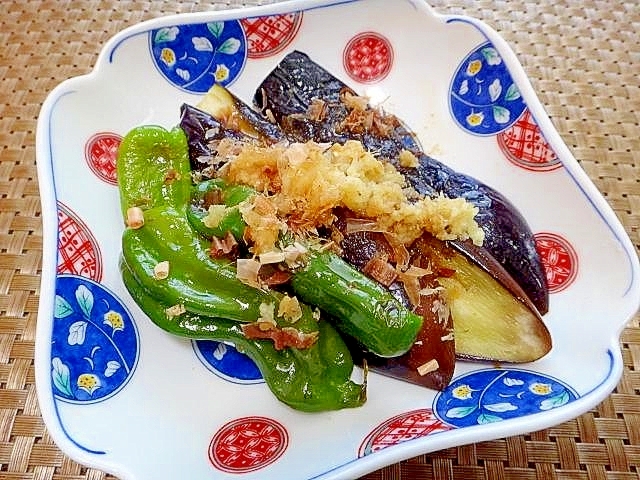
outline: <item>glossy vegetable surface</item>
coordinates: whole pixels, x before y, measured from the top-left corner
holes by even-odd
[[[334,253],[309,250],[303,265],[292,272],[290,283],[291,288],[302,300],[319,308],[332,316],[332,321],[340,331],[356,339],[368,351],[382,357],[391,357],[400,355],[408,351],[413,345],[422,326],[422,318],[412,312],[395,298],[388,290],[351,266]],[[220,222],[216,229],[210,229],[205,225],[202,216],[190,215],[189,219],[195,229],[204,234],[213,233],[222,238],[230,230],[238,240],[242,238],[245,224],[237,210],[231,210]],[[212,188],[217,189],[222,199],[226,198],[225,204],[235,205],[255,192],[247,187],[227,185],[219,179],[205,181],[194,189],[192,204],[197,203],[202,192]]]
[[[429,254],[444,258],[444,251],[447,255],[455,249],[474,261],[460,263],[466,270],[466,275],[482,280],[483,290],[469,288],[469,284],[456,283],[456,301],[451,315],[445,320],[434,313],[440,303],[444,302],[440,293],[421,297],[415,312],[423,316],[423,326],[416,342],[408,353],[387,360],[368,353],[357,346],[352,347],[353,354],[360,359],[366,358],[372,370],[391,376],[440,390],[447,385],[453,374],[456,355],[461,358],[510,362],[522,362],[534,360],[548,352],[550,345],[549,334],[535,307],[518,283],[513,278],[487,250],[467,242],[450,242],[454,249],[442,242],[434,241]],[[345,234],[340,244],[344,258],[356,268],[362,268],[381,248],[385,238],[372,232],[359,232],[354,234]],[[388,290],[407,308],[411,308],[402,285],[396,281]],[[183,108],[183,120],[196,124],[199,117],[209,124],[216,120],[207,120],[206,112],[194,109],[193,116]],[[418,368],[433,362],[438,366],[435,370],[418,373]],[[428,265],[430,257],[414,250],[414,254]],[[287,120],[291,122],[307,122],[302,116],[294,115]],[[327,121],[315,123],[313,127],[321,130],[326,128]],[[242,133],[234,132],[230,138],[242,139]],[[308,282],[309,292],[313,292],[313,280]],[[455,265],[451,264],[443,268],[452,272]],[[329,128],[328,138],[335,136],[333,129]],[[225,97],[217,94],[213,97],[225,101]],[[197,135],[197,129],[192,129],[190,133]],[[340,286],[339,278],[332,283]],[[460,334],[460,349],[456,340]],[[240,102],[235,98],[234,105]],[[214,110],[221,110],[218,105]]]
[[[260,368],[269,386],[280,400],[297,409],[308,411],[330,410],[361,405],[365,400],[365,387],[349,381],[354,366],[349,351],[339,335],[325,321],[319,321],[308,306],[301,305],[301,316],[293,327],[288,320],[278,317],[275,329],[288,327],[317,339],[308,349],[277,348],[271,340],[248,339],[240,324],[233,321],[256,322],[261,316],[260,305],[280,301],[282,294],[250,287],[237,280],[232,263],[210,259],[204,241],[191,227],[185,215],[190,198],[190,177],[187,141],[181,129],[169,132],[159,127],[136,127],[124,137],[118,156],[118,173],[127,178],[121,185],[121,204],[125,216],[131,206],[144,206],[144,224],[136,228],[125,228],[122,239],[123,254],[121,264],[122,275],[129,292],[140,306],[156,324],[169,332],[189,337],[236,341],[249,352]],[[159,278],[154,267],[164,261],[169,261],[169,271]]]
[[[419,302],[414,311],[423,318],[422,327],[412,348],[405,354],[397,357],[382,359],[354,347],[352,351],[356,361],[366,361],[370,369],[384,375],[437,390],[442,390],[450,383],[455,369],[456,351],[453,320],[450,315],[441,316],[439,309],[445,302],[441,291],[433,290],[431,295],[420,295]],[[339,215],[337,225],[343,237],[340,246],[343,258],[357,269],[363,270],[371,260],[381,253],[393,258],[394,250],[382,233],[366,231],[347,233],[344,215]],[[408,308],[413,308],[402,282],[396,279],[388,285],[389,292],[400,302]],[[437,286],[432,279],[423,278],[418,287],[425,288]],[[433,365],[427,371],[423,370],[425,365]]]
[[[393,358],[384,358],[373,354],[360,343],[347,339],[352,345],[352,354],[357,356],[359,362],[367,362],[370,369],[391,377],[439,390],[447,386],[452,377],[455,365],[455,348],[454,341],[440,341],[444,337],[450,337],[453,326],[450,318],[443,322],[434,311],[433,302],[440,300],[439,295],[420,299],[422,304],[415,313],[422,318],[422,326],[409,352]],[[208,112],[188,105],[182,105],[181,126],[188,135],[191,158],[210,158],[216,163],[216,153],[205,139],[206,133],[212,129],[216,132],[215,140],[226,138],[242,140],[250,140],[245,134],[236,130],[229,130]],[[358,233],[345,236],[340,245],[343,250],[343,257],[355,268],[360,269],[375,253],[377,246],[366,234]],[[214,94],[205,104],[215,112],[236,108],[240,101],[235,97],[218,94],[219,87],[214,87]],[[397,283],[388,290],[404,308],[411,309],[401,284]],[[436,370],[418,374],[418,367],[435,360],[439,366]],[[193,215],[194,226],[201,231],[207,231],[200,219]],[[230,102],[233,97],[233,103],[225,107],[216,104]],[[313,282],[309,282],[308,290],[313,289]],[[198,168],[208,169],[201,163]],[[333,283],[342,281],[338,276]],[[330,275],[331,271],[325,269],[325,274]],[[236,111],[246,111],[246,106]],[[337,257],[331,261],[338,262]]]
[[[438,281],[445,289],[445,298],[450,309],[455,331],[456,353],[460,358],[518,363],[529,362],[539,359],[549,352],[552,345],[550,333],[535,308],[528,305],[528,299],[515,296],[497,279],[506,274],[498,264],[491,264],[491,273],[480,268],[457,250],[434,239],[424,236],[417,240],[412,248],[430,260],[434,272],[447,272],[447,275],[438,274]]]
[[[422,326],[422,317],[413,313],[394,298],[388,290],[349,265],[339,257],[329,252],[311,254],[305,267],[297,271],[291,279],[291,285],[294,290],[304,301],[318,306],[331,315],[338,329],[354,338],[369,351],[381,357],[395,357],[407,352],[413,345]]]
[[[542,315],[548,311],[548,291],[544,269],[536,250],[533,235],[526,221],[511,202],[497,191],[474,178],[457,172],[422,152],[416,139],[400,120],[388,114],[385,127],[392,127],[389,133],[382,134],[375,129],[360,129],[358,125],[351,129],[346,121],[351,113],[341,98],[347,91],[356,96],[350,88],[303,53],[295,51],[287,55],[264,80],[257,88],[254,99],[256,105],[269,113],[290,137],[299,141],[314,140],[320,142],[343,142],[350,138],[360,140],[368,150],[373,151],[395,163],[411,185],[421,194],[432,195],[443,193],[450,198],[463,197],[480,209],[476,219],[485,232],[484,248],[504,266],[531,299]],[[418,168],[402,168],[398,162],[399,152],[404,149],[411,151],[419,162]],[[323,102],[321,114],[313,116],[308,115],[312,103],[318,99]]]
[[[228,260],[210,258],[208,254],[208,244],[191,227],[184,212],[171,208],[156,208],[145,211],[145,226],[139,229],[127,229],[122,235],[122,256],[139,283],[155,296],[173,305],[182,305],[189,311],[205,315],[209,314],[247,323],[256,321],[260,314],[259,307],[261,303],[277,303],[279,299],[275,292],[266,292],[247,285],[237,279],[235,265]],[[158,263],[169,261],[169,269],[166,279],[159,280],[154,270]]]
[[[252,288],[236,278],[235,266],[227,260],[210,259],[208,243],[189,224],[186,213],[191,193],[191,180],[186,137],[179,128],[169,132],[160,127],[148,126],[135,128],[125,136],[119,150],[117,165],[119,178],[123,179],[120,185],[121,205],[124,213],[132,206],[143,206],[145,224],[140,228],[128,228],[123,232],[122,241],[123,258],[138,281],[157,297],[173,305],[184,305],[186,309],[196,313],[213,315],[245,322],[255,321],[260,315],[259,310],[260,303],[271,303],[278,300],[275,293]],[[170,264],[167,278],[158,280],[154,271],[157,264],[166,261]]]
[[[312,347],[302,350],[292,348],[277,350],[270,340],[248,339],[243,333],[239,323],[227,319],[210,317],[187,312],[173,319],[167,317],[166,310],[170,305],[160,301],[148,293],[136,280],[126,265],[121,265],[123,282],[135,301],[156,326],[171,334],[192,339],[214,340],[231,342],[255,362],[272,393],[281,401],[295,409],[308,412],[331,410],[361,406],[366,400],[366,385],[359,385],[349,379],[352,373],[353,365],[349,351],[336,331],[325,321],[318,322],[318,341]]]

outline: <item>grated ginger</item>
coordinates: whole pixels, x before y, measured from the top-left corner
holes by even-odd
[[[278,309],[277,315],[292,323],[297,322],[302,316],[302,310],[298,300],[296,296],[291,297],[284,295],[280,301]]]
[[[209,206],[207,215],[203,218],[203,222],[206,227],[211,228],[216,228],[220,223],[228,212],[228,207],[224,205],[215,204]]]
[[[400,152],[398,159],[399,163],[401,167],[410,168],[416,168],[419,166],[419,162],[416,156],[411,152],[405,149]]]
[[[254,254],[272,250],[280,232],[288,228],[297,233],[313,233],[317,227],[330,225],[334,219],[333,210],[338,207],[348,208],[358,216],[374,220],[377,229],[394,235],[401,242],[408,245],[426,231],[441,240],[470,240],[481,246],[485,235],[474,219],[478,209],[462,198],[452,199],[442,196],[412,200],[403,176],[392,164],[377,159],[357,141],[347,141],[344,145],[334,144],[328,146],[310,142],[306,143],[280,144],[268,147],[246,144],[228,164],[224,172],[227,182],[251,186],[263,194],[255,196],[252,204],[240,209],[249,226],[250,234],[260,242],[254,249]]]

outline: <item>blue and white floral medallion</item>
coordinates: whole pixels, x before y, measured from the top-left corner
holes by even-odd
[[[226,86],[232,83],[243,69],[247,57],[246,38],[240,22],[233,20],[166,27],[151,31],[149,39],[152,57],[157,68],[167,80],[183,90],[193,93],[206,93],[214,83]]]
[[[577,399],[578,396],[572,388],[559,380],[543,374],[531,371],[511,369],[485,369],[471,372],[456,379],[444,390],[435,397],[433,410],[442,421],[454,427],[464,427],[473,425],[491,423],[549,410],[559,407]]]
[[[212,372],[222,378],[231,382],[244,384],[261,383],[264,381],[261,373],[256,364],[245,354],[238,351],[234,346],[221,342],[206,340],[191,341],[193,348],[199,360]]]
[[[521,115],[526,107],[519,91],[498,51],[489,43],[484,43],[468,55],[460,64],[454,75],[450,89],[450,106],[451,112],[457,123],[465,130],[473,134],[483,136],[496,134],[510,127]]]
[[[54,318],[51,345],[51,371],[54,396],[61,400],[74,403],[90,403],[103,400],[117,393],[131,377],[136,367],[139,353],[139,335],[135,324],[129,312],[115,295],[100,284],[85,277],[73,275],[58,275],[56,283]]]

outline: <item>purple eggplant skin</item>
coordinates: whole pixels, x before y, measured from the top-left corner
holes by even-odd
[[[187,139],[191,169],[195,172],[199,172],[210,165],[209,159],[215,156],[216,152],[211,148],[211,142],[225,138],[241,139],[241,134],[235,131],[225,129],[222,124],[209,114],[197,108],[187,104],[183,104],[180,109],[181,115],[179,125],[185,133]]]
[[[200,171],[209,166],[209,159],[217,154],[211,148],[212,142],[226,138],[242,141],[247,139],[247,134],[231,128],[227,128],[219,121],[207,112],[188,104],[182,104],[180,111],[180,120],[179,125],[187,135],[191,167],[193,171]],[[261,114],[229,92],[231,96],[235,110],[252,128],[259,137],[260,141],[266,144],[274,144],[286,138],[280,127],[266,120]]]
[[[339,126],[349,112],[339,97],[345,90],[353,93],[352,89],[301,52],[295,51],[287,55],[263,81],[254,94],[254,104],[276,121],[289,137],[299,141],[336,142],[341,143],[349,139],[359,140],[370,151],[390,160],[404,175],[410,185],[419,193],[426,196],[433,196],[441,193],[451,198],[462,197],[478,208],[476,220],[485,233],[484,248],[500,263],[522,288],[542,315],[548,312],[549,293],[543,264],[537,251],[532,231],[523,216],[511,202],[496,190],[472,177],[455,171],[422,151],[414,135],[398,119],[392,133],[382,138],[369,132],[357,133],[343,131]],[[403,149],[410,150],[417,158],[420,165],[416,168],[402,168],[396,158]],[[304,116],[315,99],[324,101],[324,117],[320,120],[314,120]]]
[[[423,317],[423,324],[415,344],[407,353],[395,358],[383,358],[375,356],[355,344],[349,346],[356,363],[361,364],[366,363],[370,369],[384,375],[435,390],[442,390],[448,386],[453,376],[456,358],[455,343],[454,339],[445,341],[439,340],[449,335],[454,329],[453,320],[450,314],[444,323],[438,316],[437,310],[433,308],[433,302],[441,297],[421,296],[420,302],[415,311]],[[343,259],[356,268],[362,271],[365,266],[376,254],[385,253],[392,256],[393,250],[382,233],[365,231],[350,233],[346,233],[346,212],[337,211],[336,215],[337,219],[334,225],[341,233],[343,237],[339,244]],[[396,280],[388,288],[394,297],[407,308],[413,309],[402,283]],[[437,361],[438,368],[425,374],[420,374],[418,368],[431,360]]]

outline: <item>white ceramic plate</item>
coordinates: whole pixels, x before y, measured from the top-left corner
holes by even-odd
[[[44,227],[44,256],[36,350],[36,379],[42,415],[57,445],[75,460],[127,479],[296,478],[349,479],[424,452],[542,429],[576,417],[604,399],[616,385],[623,369],[618,339],[623,326],[638,308],[640,293],[638,260],[633,246],[612,211],[582,171],[545,114],[513,52],[491,28],[472,18],[436,15],[423,1],[329,1],[307,0],[239,10],[171,16],[139,24],[118,34],[104,46],[93,73],[65,81],[50,94],[42,109],[37,132],[37,154]],[[117,266],[122,228],[113,164],[120,137],[136,125],[154,123],[169,127],[177,124],[181,102],[196,103],[215,76],[249,104],[256,86],[285,54],[295,49],[306,52],[318,63],[407,122],[428,152],[458,170],[474,175],[504,193],[524,214],[535,233],[551,287],[550,312],[544,317],[555,343],[550,355],[535,363],[500,369],[488,364],[458,362],[452,386],[441,394],[372,373],[369,380],[368,401],[363,408],[319,414],[301,414],[277,402],[251,365],[234,356],[234,349],[173,338],[152,325],[124,289]]]

